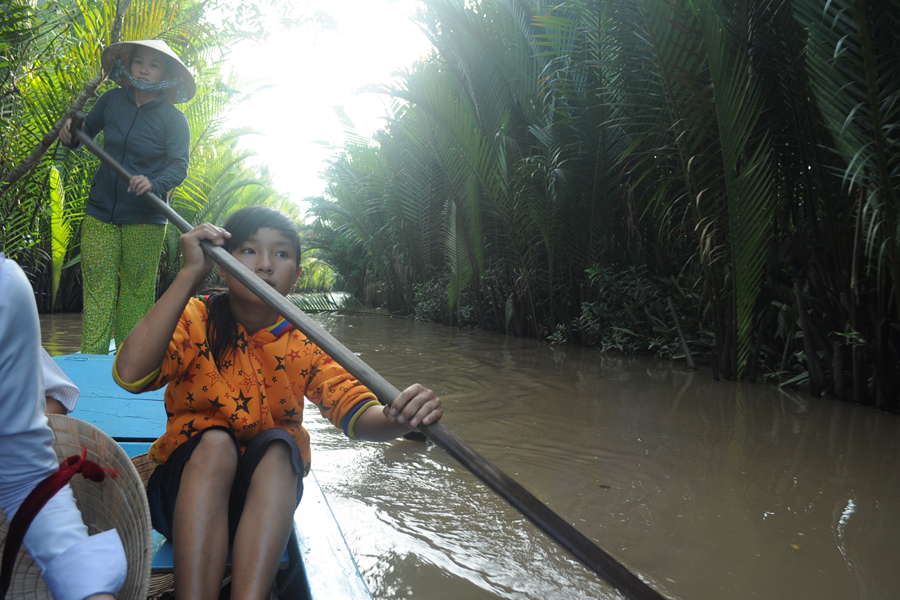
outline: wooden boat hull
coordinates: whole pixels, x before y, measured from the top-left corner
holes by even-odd
[[[315,476],[312,472],[304,481],[303,499],[294,516],[293,533],[287,549],[287,567],[281,570],[277,582],[282,600],[371,600],[371,595],[361,576],[343,536]],[[135,395],[120,388],[112,378],[113,356],[72,354],[53,358],[79,388],[81,393],[77,407],[70,416],[90,422],[118,441],[131,457],[145,453],[150,444],[165,431],[165,416],[162,390]],[[160,557],[161,564],[172,559]]]

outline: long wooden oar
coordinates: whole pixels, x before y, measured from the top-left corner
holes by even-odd
[[[631,600],[665,600],[663,596],[613,558],[539,500],[513,479],[472,448],[439,422],[432,425],[420,425],[418,429],[457,460],[581,562]],[[234,277],[297,328],[354,376],[376,394],[381,402],[390,405],[400,392],[351,351],[283,296],[266,284],[224,249],[204,240],[201,244],[205,253]],[[75,137],[123,179],[130,180],[131,174],[81,130],[80,119],[71,126]],[[142,195],[148,201],[183,233],[190,231],[192,226],[154,193],[149,192]]]

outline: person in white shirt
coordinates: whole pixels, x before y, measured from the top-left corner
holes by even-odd
[[[46,368],[50,385],[45,389],[39,321],[33,291],[24,273],[16,263],[0,254],[0,396],[0,507],[10,522],[27,496],[36,485],[58,469],[58,461],[53,448],[54,437],[45,414],[46,394],[52,393],[66,409],[66,401],[74,408],[71,392],[74,384],[56,381],[54,368]],[[117,531],[113,530],[90,536],[77,507],[70,487],[66,484],[43,508],[32,522],[24,538],[24,546],[40,569],[54,600],[112,600],[125,581],[127,566],[123,545]]]

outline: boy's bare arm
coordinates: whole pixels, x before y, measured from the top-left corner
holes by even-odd
[[[64,405],[58,400],[50,396],[45,396],[46,403],[45,414],[57,414],[66,415],[68,412]]]
[[[443,412],[440,399],[432,391],[418,384],[414,384],[401,392],[390,407],[372,406],[361,415],[354,426],[354,432],[358,438],[368,441],[386,441],[400,437],[412,430],[422,423],[429,425],[435,423],[441,419]]]
[[[199,284],[181,271],[167,291],[131,332],[119,350],[116,361],[116,369],[121,380],[129,383],[139,381],[157,369],[160,365],[184,308]]]
[[[180,241],[184,256],[184,266],[171,285],[160,299],[131,332],[118,352],[116,363],[116,369],[120,379],[128,383],[139,381],[157,369],[162,361],[184,308],[212,267],[212,261],[206,258],[199,244],[201,240],[207,239],[220,246],[229,235],[224,229],[208,224],[204,224],[181,236]]]

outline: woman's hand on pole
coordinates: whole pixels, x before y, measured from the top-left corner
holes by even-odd
[[[140,196],[147,192],[152,191],[152,185],[149,179],[144,175],[133,175],[129,181],[129,186],[127,191]]]
[[[66,119],[60,130],[59,134],[59,138],[61,142],[65,145],[70,145],[72,141],[71,126],[71,119]],[[83,121],[81,127],[83,131],[84,126]]]

